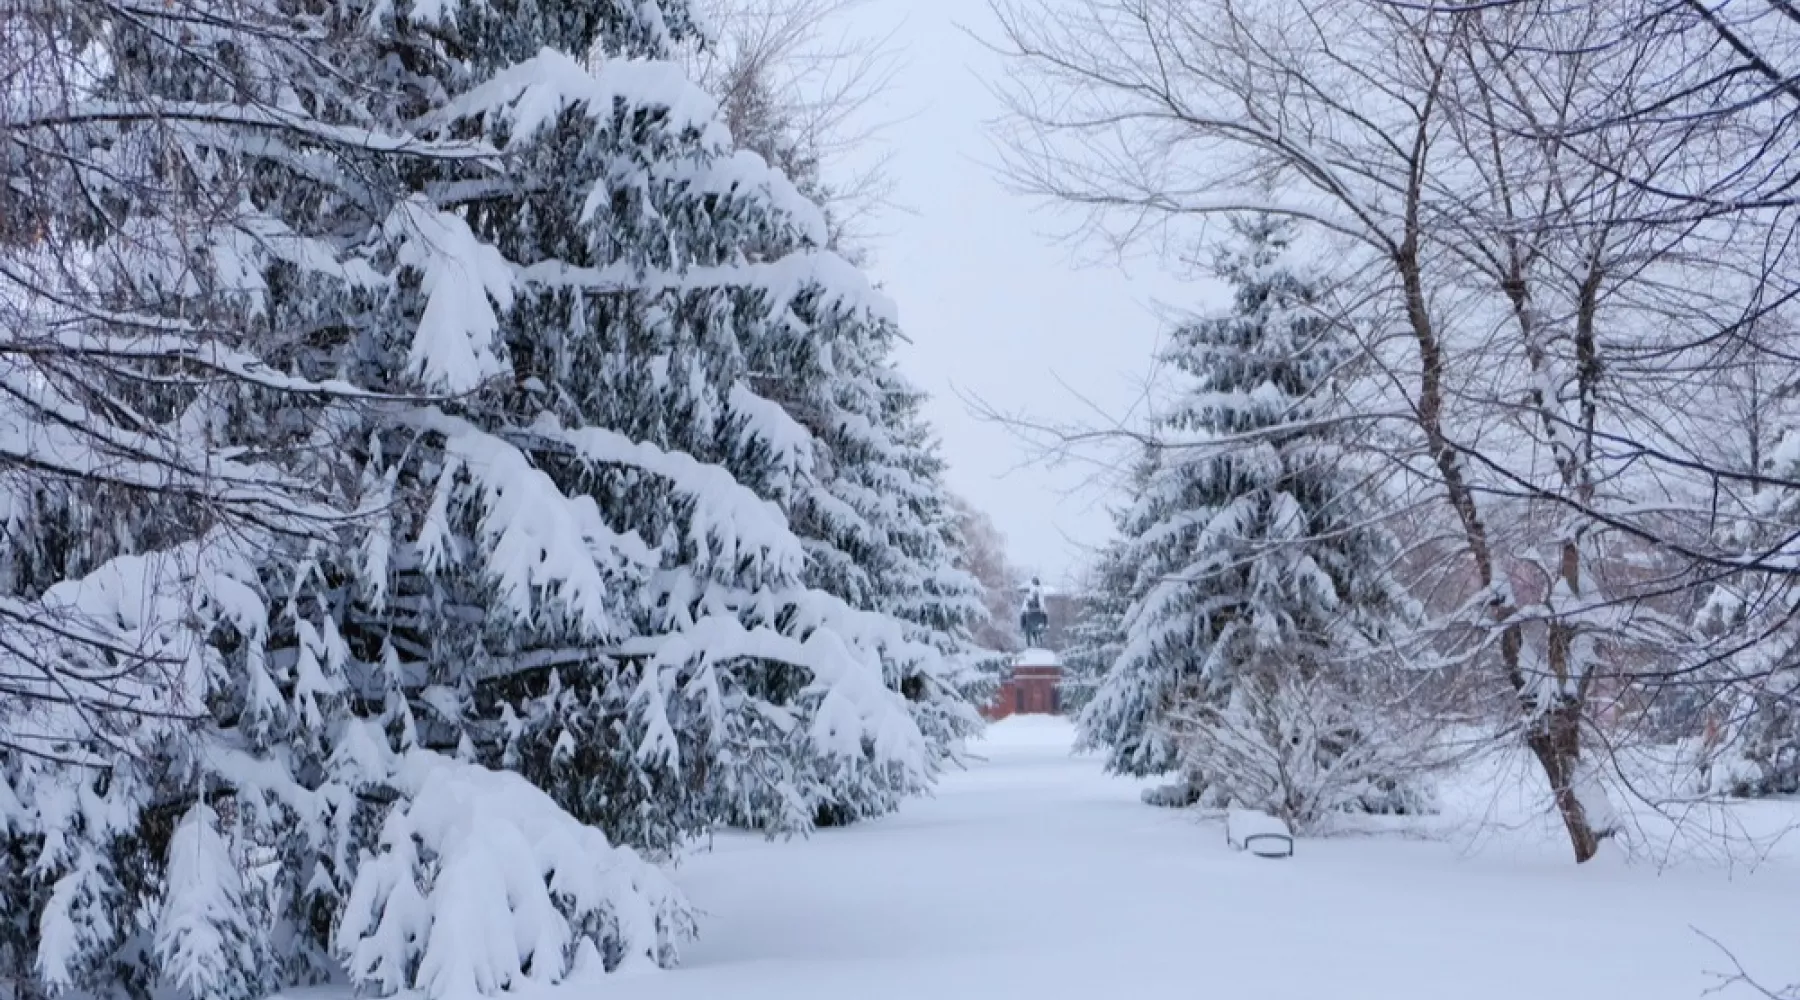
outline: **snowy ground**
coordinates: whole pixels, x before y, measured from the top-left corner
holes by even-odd
[[[702,936],[677,970],[607,982],[600,993],[629,1000],[795,999],[910,1000],[1203,997],[1225,1000],[1517,1000],[1657,1000],[1700,997],[1725,961],[1694,929],[1728,943],[1745,962],[1775,978],[1800,979],[1800,866],[1765,864],[1754,872],[1703,865],[1573,867],[1553,841],[1522,849],[1520,837],[1428,841],[1391,837],[1302,841],[1293,860],[1258,860],[1228,850],[1219,824],[1138,803],[1139,785],[1102,776],[1094,760],[1070,757],[1070,730],[1061,720],[1027,717],[1000,722],[978,749],[988,761],[945,781],[937,795],[882,821],[783,844],[732,836],[683,864],[676,876],[702,910]]]

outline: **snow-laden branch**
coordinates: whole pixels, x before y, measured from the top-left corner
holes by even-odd
[[[455,160],[493,161],[500,151],[479,142],[441,141],[365,128],[328,124],[301,111],[264,104],[245,104],[172,101],[147,97],[129,101],[94,101],[79,103],[5,121],[6,131],[26,131],[102,124],[157,123],[181,127],[193,138],[204,139],[210,137],[229,149],[234,141],[231,129],[260,128],[288,132],[316,142],[349,150]]]
[[[436,209],[419,196],[397,203],[383,230],[394,243],[399,263],[420,273],[425,302],[409,352],[409,372],[421,378],[428,387],[451,394],[469,393],[485,381],[509,370],[499,338],[500,322],[496,309],[507,310],[513,301],[514,277],[511,267],[497,249],[476,237],[462,217]]]
[[[0,690],[0,746],[65,762],[110,766],[118,754],[131,755],[173,727],[206,715],[208,694],[226,677],[226,664],[212,632],[224,626],[242,638],[245,667],[253,677],[263,673],[261,645],[268,625],[256,569],[267,541],[223,532],[166,550],[115,557],[85,576],[57,582],[35,601],[0,598]]]
[[[355,984],[379,996],[416,995],[425,1000],[471,1000],[586,979],[604,973],[670,965],[693,931],[693,914],[668,878],[629,849],[612,845],[599,830],[579,823],[518,774],[488,770],[423,750],[393,757],[388,781],[404,798],[383,821],[378,852],[362,861],[332,940]]]
[[[637,752],[647,762],[674,763],[680,751],[665,708],[676,699],[678,677],[735,660],[771,660],[803,667],[811,677],[804,697],[813,703],[809,733],[814,747],[824,755],[862,760],[866,740],[873,746],[877,762],[897,764],[923,781],[926,765],[924,739],[901,698],[885,684],[882,656],[936,658],[936,651],[907,639],[890,618],[856,611],[820,592],[797,592],[787,599],[799,602],[788,609],[765,607],[764,613],[787,609],[793,622],[783,629],[771,624],[746,625],[729,594],[714,589],[701,604],[721,605],[672,634],[634,640],[621,651],[649,659],[631,705],[646,728]],[[746,605],[769,604],[769,599],[744,595]]]
[[[315,533],[327,526],[344,524],[367,513],[342,509],[323,501],[306,501],[309,489],[282,470],[266,464],[239,462],[233,449],[222,448],[165,426],[136,431],[117,426],[28,368],[15,365],[0,370],[0,463],[13,463],[38,475],[117,486],[143,493],[163,494],[221,508],[254,524],[300,534]]]
[[[563,428],[547,413],[526,430],[508,435],[513,441],[561,444],[585,463],[636,469],[662,479],[691,504],[686,521],[687,540],[698,555],[703,572],[717,567],[727,573],[743,572],[780,579],[796,579],[804,569],[804,555],[781,510],[739,483],[729,470],[598,427]]]
[[[518,268],[519,282],[548,289],[569,288],[599,294],[614,294],[627,291],[680,293],[743,288],[759,292],[765,314],[777,317],[791,316],[796,303],[805,295],[811,310],[824,313],[841,312],[890,323],[898,318],[894,303],[871,286],[866,276],[834,252],[823,250],[798,250],[771,261],[743,262],[721,266],[692,266],[675,270],[643,269],[630,262],[598,267],[580,267],[553,260]]]
[[[449,463],[439,478],[438,501],[433,503],[419,539],[427,571],[445,563],[450,497],[459,491],[458,480],[465,476],[473,486],[480,512],[484,571],[498,589],[503,606],[521,623],[535,618],[539,595],[550,595],[560,614],[598,640],[624,635],[626,624],[618,620],[613,591],[616,581],[635,578],[658,563],[655,552],[634,533],[620,534],[608,526],[592,496],[568,497],[514,445],[463,420],[429,408],[411,417],[419,428],[441,434]]]

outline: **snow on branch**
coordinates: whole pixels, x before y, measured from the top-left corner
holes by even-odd
[[[479,240],[461,217],[436,210],[418,196],[398,204],[384,227],[387,237],[396,241],[399,263],[419,272],[426,301],[409,355],[409,372],[423,379],[428,387],[455,395],[472,391],[486,380],[509,370],[499,351],[499,319],[494,308],[506,309],[512,304],[514,276],[511,267],[497,249]]]
[[[144,98],[131,101],[96,101],[65,108],[57,108],[8,122],[8,129],[16,132],[74,126],[147,122],[181,129],[193,138],[233,149],[236,143],[232,130],[250,127],[290,132],[320,143],[349,150],[457,160],[493,160],[498,153],[492,147],[476,142],[426,140],[420,137],[325,123],[299,110],[263,104],[185,102]]]
[[[694,161],[679,161],[652,169],[652,178],[682,185],[695,193],[725,197],[754,191],[760,203],[776,210],[782,217],[796,225],[809,246],[823,246],[830,242],[830,228],[822,210],[801,192],[783,172],[772,167],[758,154],[749,150],[738,150],[730,154]]]
[[[127,429],[100,417],[93,407],[63,391],[59,385],[23,364],[0,367],[0,458],[42,475],[83,480],[198,500],[232,512],[252,522],[299,533],[345,518],[345,512],[324,503],[306,502],[302,486],[277,469],[237,461],[233,455],[203,440],[189,440],[172,428]]]
[[[728,405],[732,413],[743,422],[739,431],[744,438],[761,442],[771,454],[767,462],[778,474],[776,489],[783,500],[788,500],[799,485],[814,480],[818,445],[817,439],[782,406],[758,394],[741,382],[733,384],[728,395]]]
[[[726,606],[700,616],[685,628],[665,636],[644,638],[627,645],[625,652],[649,656],[649,663],[632,698],[632,707],[647,729],[637,752],[641,760],[674,763],[678,750],[666,707],[677,696],[677,678],[684,673],[698,673],[731,660],[764,659],[800,666],[812,675],[803,697],[816,700],[808,733],[814,746],[826,756],[862,759],[868,740],[878,762],[898,764],[922,780],[926,766],[925,740],[902,698],[884,683],[882,654],[916,659],[939,656],[931,647],[906,640],[897,623],[883,616],[858,612],[822,593],[806,591],[790,609],[793,621],[787,631],[768,625],[747,625]],[[716,589],[702,604],[723,604]]]
[[[651,443],[634,441],[613,431],[598,427],[562,428],[546,413],[529,429],[532,436],[566,446],[588,463],[631,467],[661,478],[693,504],[687,520],[688,541],[701,556],[703,568],[715,564],[731,572],[767,573],[782,579],[796,579],[804,569],[804,551],[779,507],[740,484],[728,469],[699,461],[686,453],[666,451]]]
[[[632,697],[632,708],[645,728],[638,755],[645,761],[674,762],[678,747],[667,709],[682,696],[696,696],[710,690],[706,682],[691,690],[683,679],[707,674],[742,660],[770,660],[803,668],[811,679],[801,695],[810,724],[808,739],[825,757],[865,760],[871,747],[877,763],[894,764],[921,782],[931,767],[923,735],[904,698],[887,683],[888,670],[948,676],[954,667],[937,648],[909,637],[905,623],[875,612],[861,612],[829,594],[808,588],[754,592],[714,584],[694,593],[667,583],[656,601],[679,612],[664,635],[636,638],[621,648],[621,654],[646,659],[643,677]]]
[[[103,365],[147,364],[182,365],[197,371],[225,375],[262,389],[364,400],[382,398],[379,394],[339,379],[312,380],[275,368],[254,354],[232,347],[230,335],[238,331],[206,326],[184,316],[112,308],[100,303],[96,290],[73,281],[49,281],[9,260],[0,262],[0,298],[16,307],[0,336],[0,355],[43,361],[72,358]],[[330,260],[318,244],[296,238],[286,246],[271,222],[263,228],[256,250],[366,289],[386,282],[364,262]],[[264,287],[260,273],[251,274],[249,249],[240,245],[233,252],[234,267],[243,271],[240,286],[261,292]],[[167,256],[139,251],[128,255],[134,276],[162,264]],[[140,231],[132,233],[134,240],[154,239]],[[26,264],[44,266],[49,263],[27,259]]]
[[[679,946],[693,935],[693,917],[684,899],[665,875],[628,848],[613,846],[599,830],[580,824],[524,778],[417,749],[395,759],[392,783],[404,798],[385,817],[378,852],[362,860],[333,940],[355,986],[379,996],[411,996],[426,1000],[469,1000],[521,992],[528,986],[564,983],[580,975],[672,965]]]
[[[475,117],[490,125],[502,124],[510,130],[508,149],[520,145],[577,105],[591,121],[609,122],[618,107],[659,109],[666,114],[668,129],[696,134],[698,156],[649,164],[647,179],[677,184],[697,193],[723,195],[752,191],[801,229],[810,244],[821,246],[828,242],[829,229],[822,211],[801,193],[786,175],[749,150],[734,150],[716,99],[696,85],[679,64],[661,60],[605,59],[593,71],[569,55],[546,47],[533,57],[503,70],[450,103],[435,119],[440,123]],[[610,189],[603,183],[596,186],[584,210],[583,222],[591,220],[606,203]]]
[[[537,596],[550,593],[568,618],[597,639],[617,636],[620,624],[614,621],[610,579],[628,577],[656,564],[655,552],[633,533],[620,535],[606,524],[592,496],[566,497],[549,475],[534,467],[517,446],[436,409],[427,409],[414,416],[417,425],[443,435],[446,455],[451,461],[439,485],[440,496],[455,486],[447,478],[463,474],[477,486],[481,510],[480,529],[488,551],[486,569],[508,609],[521,620],[531,618]],[[420,537],[428,568],[442,562],[433,540],[450,537],[447,503],[434,503]]]
[[[183,995],[194,998],[253,996],[262,956],[254,945],[255,933],[240,864],[220,830],[218,814],[203,802],[190,807],[170,838],[161,913],[156,921],[153,944],[157,962],[165,978]]]
[[[240,205],[236,216],[213,232],[209,248],[215,271],[224,288],[255,294],[259,306],[267,289],[266,274],[271,262],[281,261],[304,273],[328,277],[347,286],[367,290],[383,289],[389,281],[364,259],[342,253],[330,243],[298,233],[285,222],[247,203]]]
[[[169,550],[114,558],[84,577],[55,583],[37,602],[0,597],[0,685],[7,695],[0,703],[0,746],[52,760],[107,764],[114,754],[161,734],[168,725],[205,714],[208,690],[224,676],[224,662],[212,642],[214,629],[228,625],[241,639],[249,671],[263,675],[262,640],[267,631],[266,607],[256,588],[255,540],[221,533]]]
[[[575,267],[559,261],[548,261],[519,268],[519,281],[547,288],[571,288],[598,294],[675,292],[680,293],[729,289],[759,292],[764,312],[803,330],[809,327],[793,312],[802,297],[810,295],[809,308],[814,313],[836,312],[866,317],[877,322],[897,322],[897,309],[893,301],[875,289],[861,272],[834,252],[823,250],[799,250],[768,262],[742,262],[727,266],[697,266],[674,270],[641,271],[635,263],[621,263],[600,267]]]
[[[80,357],[114,363],[176,363],[220,375],[226,375],[258,388],[322,397],[331,397],[354,401],[373,401],[394,398],[338,379],[314,380],[284,372],[251,355],[222,345],[174,333],[146,333],[139,335],[112,335],[95,332],[63,332],[25,342],[0,342],[0,352],[19,356]],[[136,316],[92,312],[87,318],[124,326],[139,325]]]
[[[674,130],[699,132],[708,147],[722,148],[729,144],[729,135],[721,121],[716,100],[692,82],[683,68],[676,63],[658,60],[608,59],[593,73],[573,56],[547,47],[534,56],[495,74],[486,81],[447,104],[435,117],[443,122],[472,117],[506,125],[511,131],[510,147],[535,133],[572,107],[583,104],[589,117],[609,117],[619,102],[632,107],[650,105],[666,110]]]

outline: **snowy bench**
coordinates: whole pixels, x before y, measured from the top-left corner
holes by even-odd
[[[1261,857],[1291,857],[1294,850],[1293,838],[1285,823],[1275,817],[1259,811],[1234,807],[1227,812],[1226,829],[1228,845]]]

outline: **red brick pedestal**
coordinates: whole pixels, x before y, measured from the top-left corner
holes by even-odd
[[[1061,668],[1054,653],[1046,650],[1027,650],[1016,658],[1007,680],[1003,683],[994,702],[983,710],[983,715],[991,721],[1017,714],[1057,714],[1060,709],[1058,690],[1061,674]]]

